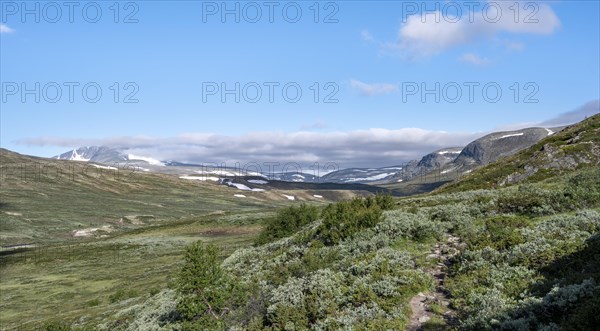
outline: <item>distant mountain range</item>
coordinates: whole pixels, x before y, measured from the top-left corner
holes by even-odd
[[[562,129],[562,128],[528,128],[519,130],[491,133],[470,143],[464,147],[450,147],[438,150],[428,154],[419,159],[396,165],[378,168],[350,168],[337,170],[319,177],[313,174],[297,172],[283,172],[267,173],[245,172],[237,168],[222,168],[208,167],[204,165],[185,163],[171,160],[162,161],[149,156],[141,156],[128,153],[127,150],[100,146],[81,147],[53,157],[57,159],[93,162],[108,165],[119,163],[134,164],[139,170],[184,175],[195,174],[228,177],[258,176],[271,180],[291,182],[353,184],[379,184],[394,183],[406,181],[435,172],[448,177],[461,175],[505,157],[513,155]]]

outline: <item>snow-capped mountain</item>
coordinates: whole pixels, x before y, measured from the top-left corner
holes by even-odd
[[[161,161],[149,156],[143,156],[129,153],[125,150],[99,146],[82,147],[56,156],[57,159],[94,162],[109,165],[127,163],[136,165],[139,170],[184,175],[202,175],[217,179],[254,176],[276,181],[306,183],[367,184],[376,184],[395,183],[407,181],[433,173],[449,179],[469,172],[476,168],[514,154],[534,144],[562,128],[528,128],[521,130],[491,133],[470,143],[465,147],[451,147],[438,150],[428,154],[417,160],[413,160],[399,165],[377,168],[350,168],[334,171],[320,177],[307,173],[293,172],[257,173],[235,168],[208,168],[202,165],[178,162],[173,160]]]
[[[145,164],[164,167],[165,163],[150,157],[136,155],[128,153],[121,149],[117,149],[103,146],[88,146],[84,147],[81,147],[59,155],[54,157],[55,159],[92,162],[108,164],[121,163],[128,162],[126,163]]]
[[[520,151],[533,145],[542,139],[556,132],[552,129],[540,128],[527,128],[521,130],[502,132],[497,132],[489,134],[472,142],[466,146],[456,160],[455,163],[459,165],[486,165],[495,161],[501,158],[515,154]]]
[[[88,161],[102,163],[106,163],[123,162],[128,160],[127,154],[120,150],[103,146],[89,146],[85,147],[81,147],[59,155],[54,157],[55,159],[79,161]]]

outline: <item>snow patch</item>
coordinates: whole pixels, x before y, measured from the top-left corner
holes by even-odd
[[[251,188],[243,184],[239,183],[227,182],[226,184],[237,188],[241,190],[258,192],[265,191],[264,189]]]
[[[131,154],[128,154],[128,160],[139,160],[144,161],[152,165],[165,166],[165,164],[164,163],[160,161],[149,157],[139,156]]]
[[[263,180],[248,180],[248,182],[255,184],[264,185],[264,184],[268,184],[270,182]]]
[[[267,178],[266,176],[260,173],[256,172],[246,172],[244,173],[236,171],[231,170],[219,169],[215,169],[213,170],[201,170],[195,171],[195,173],[202,174],[207,174],[223,176],[232,177],[240,176],[238,177],[249,176],[253,176],[258,177]]]
[[[313,195],[313,197],[318,198],[323,198],[323,196],[319,195]]]
[[[283,194],[281,195],[285,196],[288,200],[295,200],[295,196],[291,196]]]
[[[555,133],[556,132],[554,132],[551,130],[546,128],[547,132],[548,132],[548,136],[549,136]]]
[[[103,169],[114,170],[118,170],[117,168],[110,166],[105,166],[94,164],[89,164],[97,168]]]
[[[394,175],[394,173],[384,173],[364,178],[356,178],[346,179],[346,182],[366,181],[371,181],[383,179],[391,175]]]
[[[234,194],[234,197],[245,198],[246,198],[246,196],[241,194]]]
[[[86,162],[90,160],[89,158],[86,158],[81,155],[77,153],[77,150],[73,150],[72,153],[72,157],[71,155],[70,160],[77,161],[82,161]]]
[[[403,182],[403,179],[398,179],[397,182]]]
[[[455,151],[441,151],[437,153],[441,155],[450,154],[458,154],[461,152]]]
[[[193,180],[208,181],[206,180],[215,181],[219,181],[219,179],[218,177],[214,177],[208,176],[210,177],[202,176],[181,176],[178,178],[183,179]]]
[[[521,132],[522,133],[511,134],[505,135],[498,138],[495,139],[501,139],[511,137],[519,136],[523,136],[525,134]]]

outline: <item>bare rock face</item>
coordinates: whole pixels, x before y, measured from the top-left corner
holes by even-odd
[[[513,155],[524,149],[532,146],[554,132],[543,128],[530,128],[515,131],[501,132],[493,133],[476,140],[466,146],[458,157],[454,163],[466,166],[471,165],[486,165],[495,161],[501,158]]]

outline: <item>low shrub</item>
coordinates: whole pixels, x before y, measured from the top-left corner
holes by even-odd
[[[565,189],[565,195],[570,198],[573,205],[582,208],[588,208],[600,206],[600,169],[596,168],[577,175],[569,179],[568,183]]]
[[[356,198],[350,201],[345,201],[328,205],[322,212],[323,223],[317,229],[317,237],[326,245],[335,245],[348,238],[360,230],[373,227],[383,219],[383,213],[381,208],[375,198],[367,197],[366,199]]]
[[[255,242],[257,245],[268,243],[281,238],[287,237],[301,229],[304,226],[317,220],[319,215],[319,211],[316,207],[304,204],[299,205],[301,206],[291,206],[283,209],[278,212],[277,215],[267,220],[265,226]]]
[[[220,251],[215,245],[206,245],[199,241],[187,247],[184,258],[184,264],[177,277],[176,288],[181,297],[176,309],[184,320],[184,329],[195,329],[212,328],[216,326],[225,327],[227,319],[227,314],[243,304],[245,297],[245,291],[221,266]]]
[[[567,210],[569,204],[563,193],[559,191],[547,191],[532,185],[521,185],[516,191],[510,190],[503,192],[498,198],[496,204],[498,213],[511,213],[530,216],[537,216],[554,214],[560,211]]]

